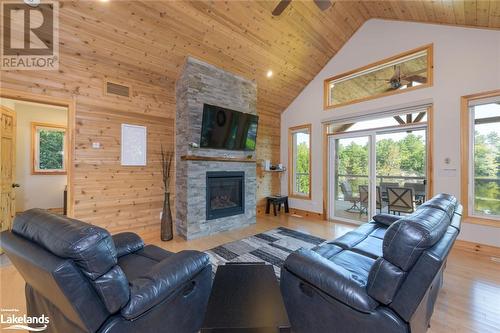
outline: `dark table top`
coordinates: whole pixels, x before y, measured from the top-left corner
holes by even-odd
[[[222,266],[218,266],[209,300],[204,322],[201,332],[206,333],[238,332],[253,333],[289,332],[290,325],[277,280],[272,265],[249,263],[229,263]]]

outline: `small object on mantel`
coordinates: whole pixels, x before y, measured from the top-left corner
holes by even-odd
[[[269,165],[269,166],[264,168],[264,171],[271,172],[282,172],[286,171],[286,168],[281,164],[274,165],[270,164]]]

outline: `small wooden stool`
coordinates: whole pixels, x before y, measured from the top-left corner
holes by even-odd
[[[273,207],[274,216],[277,216],[277,210],[280,211],[281,209],[281,204],[283,204],[284,205],[285,213],[289,213],[288,196],[269,196],[267,197],[266,210],[266,214],[270,214],[270,206],[272,203]]]

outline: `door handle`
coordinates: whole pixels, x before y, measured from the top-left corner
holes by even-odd
[[[17,183],[13,183],[12,186],[12,188],[17,188],[21,186],[21,185]]]

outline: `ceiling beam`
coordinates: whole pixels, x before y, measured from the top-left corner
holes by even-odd
[[[413,122],[416,123],[420,122],[426,114],[426,112],[420,112],[416,117]]]
[[[491,117],[485,118],[475,119],[474,123],[477,125],[478,124],[482,124],[499,123],[500,121],[500,116],[495,116],[497,117]]]
[[[406,124],[404,120],[399,116],[394,116],[393,118],[401,125],[402,125]]]
[[[406,117],[406,122],[407,124],[411,124],[412,122],[412,114],[410,113],[411,114],[407,114]]]

